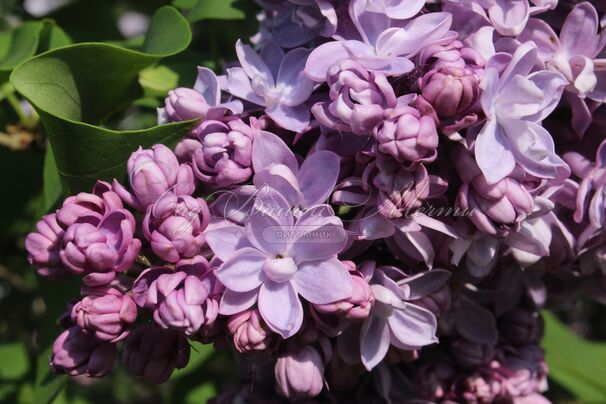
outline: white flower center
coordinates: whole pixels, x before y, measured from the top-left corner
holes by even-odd
[[[270,259],[266,260],[263,266],[263,270],[266,276],[273,281],[278,283],[282,283],[290,280],[297,270],[297,266],[292,258],[288,257],[283,258],[278,258]]]

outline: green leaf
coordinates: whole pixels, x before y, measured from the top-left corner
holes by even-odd
[[[26,374],[29,368],[29,361],[26,347],[23,342],[14,342],[10,343],[0,344],[0,363],[6,364],[0,367],[0,380],[4,381],[11,380],[18,380]]]
[[[189,10],[193,8],[196,3],[197,0],[173,0],[172,5],[180,9],[185,10]]]
[[[43,172],[43,181],[44,207],[45,211],[50,210],[56,203],[61,195],[62,190],[61,181],[50,144],[49,144],[46,151]]]
[[[13,68],[23,61],[35,54],[38,48],[41,33],[44,27],[44,23],[39,21],[30,21],[22,24],[11,33],[10,44],[3,59],[0,62],[0,82],[5,81],[8,77]]]
[[[104,43],[91,43],[71,45],[47,52],[27,60],[15,69],[10,78],[13,85],[34,107],[39,114],[51,144],[57,168],[60,174],[65,194],[89,189],[96,179],[110,180],[114,178],[122,179],[126,176],[125,164],[130,154],[140,146],[145,148],[157,143],[173,145],[182,137],[193,123],[185,122],[132,131],[118,131],[99,126],[106,118],[141,96],[142,91],[138,81],[139,72],[155,63],[162,58],[176,54],[186,48],[191,40],[191,32],[186,21],[177,10],[168,5],[159,9],[152,18],[142,51],[131,50]]]
[[[179,78],[178,74],[166,66],[160,65],[150,67],[142,71],[139,76],[139,82],[144,91],[146,97],[165,97],[169,90],[176,88],[178,86]]]
[[[195,22],[208,19],[229,20],[246,19],[246,13],[235,6],[241,4],[241,0],[198,0],[196,4],[193,7],[188,15],[188,20],[191,22]]]
[[[599,343],[586,340],[574,334],[550,312],[543,312],[543,317],[545,321],[545,335],[542,342],[550,372],[550,376],[579,399],[580,401],[590,403],[606,403],[606,386],[604,382],[606,378],[606,343]]]
[[[210,383],[205,383],[189,391],[185,398],[185,404],[193,404],[206,403],[212,398],[216,396],[217,394],[216,388]]]

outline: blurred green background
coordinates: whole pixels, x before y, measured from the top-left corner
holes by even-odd
[[[54,162],[48,157],[46,137],[37,115],[8,81],[9,74],[21,61],[53,47],[80,42],[110,42],[126,48],[141,46],[151,15],[162,5],[173,4],[188,20],[194,37],[188,49],[140,72],[138,81],[143,90],[142,96],[104,122],[103,126],[123,130],[147,128],[156,123],[156,107],[161,106],[168,90],[180,86],[193,86],[197,66],[207,66],[218,71],[235,56],[234,45],[238,38],[248,39],[257,32],[256,6],[253,0],[25,0],[0,0],[0,193],[0,369],[0,402],[15,403],[203,403],[238,377],[234,360],[227,352],[194,343],[191,362],[186,368],[176,372],[168,383],[158,386],[138,382],[119,366],[106,378],[99,380],[59,378],[48,371],[49,346],[59,332],[57,317],[63,312],[67,300],[78,296],[78,283],[71,282],[50,283],[39,278],[26,262],[23,241],[40,216],[56,207],[60,200],[61,191]],[[551,371],[549,398],[558,403],[606,403],[606,345],[600,341],[606,340],[606,311],[601,304],[579,300],[545,313],[546,336],[543,344]],[[37,21],[41,24],[33,34],[27,21]]]

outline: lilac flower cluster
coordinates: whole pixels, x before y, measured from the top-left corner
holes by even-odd
[[[25,241],[30,260],[41,276],[57,279],[70,275],[82,276],[82,298],[71,306],[49,363],[56,372],[101,377],[111,369],[120,348],[124,366],[140,379],[159,384],[189,360],[188,339],[230,347],[243,359],[271,369],[251,385],[237,384],[216,401],[270,400],[276,392],[289,399],[318,397],[319,402],[355,397],[362,401],[379,396],[388,402],[543,403],[547,369],[539,343],[543,329],[538,311],[555,300],[561,302],[581,294],[604,301],[606,277],[606,109],[606,29],[592,3],[549,0],[261,0],[260,29],[250,45],[237,41],[237,61],[220,76],[200,67],[195,87],[171,90],[159,115],[159,123],[198,120],[173,151],[162,145],[134,152],[128,161],[128,184],[98,182],[92,192],[68,197],[60,209],[44,217]]]

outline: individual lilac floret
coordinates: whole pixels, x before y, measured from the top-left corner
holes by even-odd
[[[232,335],[233,344],[237,352],[244,353],[256,350],[264,351],[270,348],[274,340],[271,336],[275,336],[266,325],[257,309],[250,309],[229,317],[227,323],[227,327],[230,335]]]
[[[50,360],[50,367],[54,372],[67,374],[71,376],[84,375],[88,377],[101,377],[107,374],[111,369],[117,356],[117,348],[115,344],[98,340],[91,334],[85,332],[77,326],[73,326],[66,330],[55,340]]]
[[[426,0],[370,0],[366,6],[368,11],[373,12],[382,13],[393,19],[400,19],[402,20],[411,18],[418,14],[422,9],[426,2]]]
[[[305,73],[312,79],[318,82],[322,82],[326,80],[328,70],[338,61],[346,59],[353,59],[357,61],[365,68],[374,72],[381,72],[389,76],[398,76],[409,72],[415,68],[410,59],[425,47],[455,36],[449,32],[453,17],[448,13],[438,12],[425,14],[403,23],[392,19],[385,14],[373,12],[366,8],[366,1],[351,1],[349,13],[357,32],[356,39],[343,40],[327,42],[314,49],[310,55],[305,66]]]
[[[504,178],[514,170],[517,163],[527,172],[539,178],[566,178],[569,170],[565,162],[556,154],[553,140],[549,132],[542,127],[539,123],[555,109],[559,101],[566,82],[560,73],[549,71],[540,71],[530,74],[537,60],[537,47],[531,43],[525,43],[517,48],[505,70],[500,75],[496,67],[488,67],[482,81],[481,104],[488,120],[476,138],[475,149],[476,160],[488,183],[493,184]]]
[[[156,255],[166,261],[174,263],[184,258],[191,258],[198,254],[205,241],[203,232],[210,221],[210,213],[206,202],[200,198],[195,198],[187,195],[179,196],[168,193],[159,199],[148,208],[142,224],[145,237],[150,241],[151,247]]]
[[[374,127],[385,118],[386,110],[396,107],[396,97],[392,87],[383,74],[368,72],[357,60],[345,59],[334,64],[327,72],[326,80],[330,89],[329,93],[330,101],[317,103],[312,108],[312,112],[318,121],[323,125],[333,130],[352,132],[358,135],[369,135]]]
[[[221,90],[215,73],[211,70],[205,67],[198,67],[198,75],[193,89],[181,87],[170,91],[165,101],[165,108],[159,111],[159,123],[162,124],[168,121],[175,122],[197,119],[210,120],[220,120],[230,114],[238,114],[242,112],[243,108],[242,103],[237,100],[225,103],[221,103]]]
[[[76,303],[73,307],[71,313],[72,321],[82,329],[94,335],[98,340],[103,341],[116,342],[125,338],[128,334],[130,325],[133,324],[137,317],[137,307],[132,297],[128,294],[124,294],[117,289],[109,286],[107,287],[96,287],[92,288],[88,287],[83,289],[84,298]]]
[[[567,94],[566,100],[571,104],[573,129],[581,135],[585,133],[592,121],[593,108],[589,100],[601,103],[606,102],[606,72],[600,67],[604,61],[600,56],[606,45],[606,29],[599,32],[600,24],[597,12],[591,2],[583,2],[577,4],[567,17],[561,29],[559,38],[551,26],[541,19],[530,19],[526,30],[520,35],[519,40],[532,40],[538,45],[538,55],[547,68],[561,73],[565,77],[569,84],[566,88]]]
[[[185,164],[180,165],[174,153],[168,148],[161,144],[156,144],[150,149],[140,149],[130,155],[127,165],[128,175],[131,191],[128,190],[117,181],[113,182],[114,191],[119,194],[125,203],[142,212],[164,195],[169,191],[175,195],[190,195],[195,191],[194,179],[192,169],[189,165]]]
[[[451,2],[462,4],[490,21],[498,33],[504,36],[515,36],[521,33],[524,29],[529,19],[529,15],[556,8],[557,0],[531,0],[535,7],[531,7],[528,0],[450,0]]]
[[[163,330],[150,325],[145,325],[135,328],[125,340],[122,356],[122,361],[126,368],[136,377],[147,382],[157,384],[165,382],[170,376],[174,369],[179,369],[185,367],[189,361],[190,349],[187,339],[170,330]]]
[[[63,239],[63,248],[60,252],[61,260],[70,272],[77,274],[85,274],[83,282],[90,286],[104,285],[110,283],[115,277],[117,272],[124,272],[133,264],[141,248],[141,242],[134,237],[136,223],[132,214],[126,210],[122,209],[111,212],[98,223],[75,223],[68,228]]]
[[[226,187],[242,183],[248,180],[252,174],[252,144],[256,130],[237,118],[224,123],[218,121],[206,120],[196,127],[192,133],[195,139],[185,139],[178,144],[175,150],[176,154],[181,161],[191,162],[194,174],[199,180],[206,184],[217,187]]]
[[[267,188],[274,189],[284,197],[291,207],[307,209],[326,202],[336,183],[339,173],[339,158],[335,153],[324,150],[313,152],[299,165],[298,160],[288,146],[276,135],[262,131],[257,134],[253,146],[252,162],[255,173],[253,180],[254,184],[261,194],[265,193]]]
[[[280,47],[270,41],[259,54],[239,40],[236,45],[236,50],[241,67],[227,68],[226,73],[226,82],[228,91],[233,95],[265,108],[265,112],[276,124],[285,129],[296,132],[300,132],[307,128],[310,120],[309,109],[304,103],[310,96],[313,90],[314,83],[304,75],[303,71],[309,51],[302,48],[294,49],[285,54]]]
[[[300,329],[303,319],[303,307],[298,295],[315,304],[327,304],[347,298],[352,295],[352,282],[348,270],[336,257],[348,241],[341,220],[335,217],[329,205],[321,205],[307,211],[295,222],[288,203],[278,193],[269,191],[263,198],[262,205],[258,195],[256,204],[245,226],[227,226],[207,232],[207,242],[215,254],[223,263],[216,272],[217,277],[227,288],[221,302],[220,312],[227,316],[247,309],[257,302],[260,313],[270,328],[284,338],[292,336]]]
[[[369,280],[375,300],[369,316],[363,323],[360,335],[360,348],[362,364],[370,371],[382,361],[391,345],[403,350],[415,350],[427,345],[436,343],[437,320],[433,313],[426,309],[411,303],[408,301],[416,300],[440,287],[445,283],[449,276],[448,272],[435,269],[412,277],[402,279],[396,283],[388,274],[404,277],[400,271],[391,267],[381,267],[377,268],[373,265],[367,265],[363,267],[365,277]]]
[[[218,301],[216,297],[217,282],[206,260],[201,256],[197,256],[192,260],[184,261],[176,266],[174,271],[169,268],[159,267],[153,267],[143,272],[136,280],[133,287],[133,294],[138,306],[153,310],[154,322],[164,329],[171,329],[182,333],[187,336],[193,336],[204,326],[208,328],[213,324],[218,314]]]
[[[606,217],[606,141],[602,141],[596,153],[595,163],[593,163],[579,153],[573,152],[567,153],[564,157],[567,162],[576,176],[582,179],[576,198],[576,209],[574,215],[574,220],[580,224],[587,215],[590,223],[595,229],[599,229],[603,227]]]
[[[308,345],[295,352],[291,352],[279,357],[274,368],[274,372],[279,392],[286,397],[293,399],[311,397],[315,397],[321,392],[324,385],[324,363],[321,354],[315,349]]]
[[[122,201],[117,193],[113,192],[109,183],[102,181],[97,181],[93,189],[92,193],[80,193],[66,198],[62,206],[57,212],[57,220],[61,225],[65,229],[75,222],[82,221],[90,222],[93,221],[98,222],[111,211],[124,208]]]
[[[453,154],[453,162],[459,175],[463,181],[457,196],[457,206],[472,213],[469,218],[480,231],[492,236],[505,237],[511,230],[518,231],[520,224],[533,212],[534,200],[532,196],[523,184],[524,174],[519,168],[515,170],[507,177],[493,184],[489,184],[469,153],[461,146],[456,148]]]
[[[64,234],[64,230],[57,222],[56,214],[50,214],[44,216],[36,225],[36,231],[28,234],[25,240],[25,247],[28,253],[28,260],[30,264],[36,267],[37,273],[41,276],[53,279],[58,279],[62,277],[67,273],[66,269],[63,265],[60,256],[60,251]]]
[[[439,139],[436,127],[436,120],[433,115],[411,104],[413,97],[399,97],[397,105],[381,123],[375,128],[374,135],[378,142],[378,148],[380,152],[390,155],[399,162],[418,163],[426,163],[434,161],[437,156],[437,148]]]

